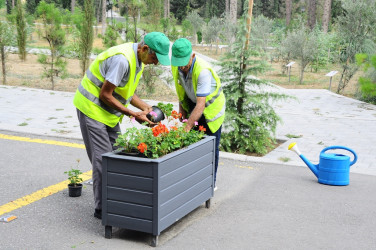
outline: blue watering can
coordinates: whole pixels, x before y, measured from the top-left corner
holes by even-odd
[[[354,164],[357,160],[357,156],[355,152],[351,149],[343,146],[333,146],[327,147],[322,150],[320,154],[320,159],[319,164],[315,165],[310,162],[305,156],[301,154],[295,142],[289,145],[288,149],[293,151],[297,153],[315,175],[318,179],[318,182],[324,184],[341,186],[349,184],[349,174],[350,166]],[[352,162],[350,162],[350,157],[346,155],[340,154],[329,154],[324,152],[334,149],[342,149],[346,150],[350,152],[355,156]]]

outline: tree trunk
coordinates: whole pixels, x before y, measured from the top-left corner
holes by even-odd
[[[292,0],[287,0],[285,1],[286,7],[286,26],[289,26],[291,20],[292,10]]]
[[[134,26],[134,42],[137,43],[137,39],[138,41],[137,36],[137,18],[134,14],[133,18]]]
[[[237,18],[237,0],[230,0],[230,4],[229,8],[230,12],[230,21],[235,24],[236,24]]]
[[[169,18],[170,16],[170,0],[164,0],[164,18]]]
[[[225,13],[226,15],[230,15],[230,0],[225,0]]]
[[[102,34],[104,37],[106,30],[106,11],[107,13],[106,8],[106,2],[107,2],[106,0],[102,0]]]
[[[308,2],[309,6],[308,11],[308,25],[311,30],[315,27],[316,21],[316,10],[317,0],[309,0]]]
[[[331,16],[331,8],[332,0],[325,0],[324,6],[322,26],[323,32],[326,33],[328,32],[328,29]]]
[[[14,9],[15,5],[15,0],[12,0],[12,9]]]
[[[303,83],[304,69],[305,68],[302,64],[301,69],[300,77],[299,84],[301,85]]]
[[[72,15],[74,12],[75,4],[75,0],[71,0],[71,11]]]
[[[1,46],[0,49],[1,59],[2,67],[3,83],[5,86],[6,82],[6,69],[5,65],[6,67],[5,62],[5,50],[4,46]]]
[[[240,115],[243,115],[244,111],[244,103],[246,96],[246,78],[242,78],[244,79],[240,81],[239,87],[240,91],[240,96],[237,102],[237,110]],[[248,49],[251,31],[252,12],[253,8],[253,0],[249,0],[248,12],[247,23],[246,29],[247,29],[246,35],[246,39],[244,49],[244,51],[247,51]],[[242,72],[244,72],[245,71],[247,66],[245,62],[246,62],[247,59],[244,55],[242,58]]]
[[[55,64],[54,59],[55,55],[54,57],[55,52],[52,49],[51,51],[51,67],[50,72],[51,70],[50,74],[52,86],[52,90],[54,90],[54,62]]]

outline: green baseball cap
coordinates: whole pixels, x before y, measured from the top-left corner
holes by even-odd
[[[169,50],[170,46],[170,42],[166,35],[160,32],[152,32],[147,34],[144,38],[144,40],[145,44],[149,46],[153,51],[155,51],[159,62],[163,65],[170,65]]]
[[[192,46],[190,41],[184,38],[180,38],[175,41],[172,47],[172,51],[171,64],[174,66],[186,66],[189,62],[192,52]]]

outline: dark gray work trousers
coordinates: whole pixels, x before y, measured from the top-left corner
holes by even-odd
[[[77,113],[82,135],[85,145],[88,157],[92,165],[92,172],[93,188],[95,204],[95,209],[102,209],[102,154],[115,150],[113,146],[115,140],[118,136],[118,132],[122,132],[120,128],[119,123],[113,128],[109,127],[102,123],[92,119],[87,116],[77,109]]]

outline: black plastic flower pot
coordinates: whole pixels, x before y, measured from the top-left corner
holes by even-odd
[[[155,114],[153,115],[149,113],[148,115],[147,113],[147,118],[151,121],[157,123],[165,119],[165,116],[161,109],[156,106],[152,106],[153,110],[154,113],[155,111]],[[156,113],[156,117],[155,115]]]
[[[82,184],[78,184],[74,185],[72,184],[68,184],[69,193],[69,197],[77,197],[81,196],[82,192]]]

